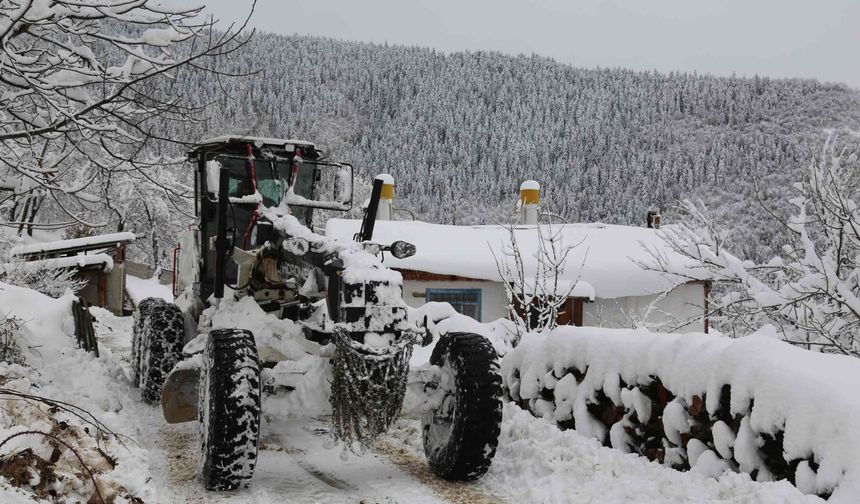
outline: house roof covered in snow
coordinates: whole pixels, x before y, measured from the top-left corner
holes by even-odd
[[[79,238],[46,242],[35,242],[16,246],[11,249],[10,253],[14,256],[53,255],[90,250],[104,249],[114,247],[126,243],[130,243],[135,241],[135,237],[134,233],[128,232],[120,232],[108,234],[89,236]]]
[[[648,249],[656,250],[675,266],[685,264],[685,259],[671,250],[653,228],[597,224],[554,224],[551,229],[546,225],[542,225],[542,234],[546,237],[557,230],[564,245],[575,246],[568,256],[563,277],[568,282],[575,282],[574,296],[608,299],[662,293],[690,279],[643,269],[639,263],[652,263],[652,256]],[[459,226],[435,224],[418,221],[376,221],[373,241],[384,245],[401,239],[416,245],[416,255],[405,259],[397,259],[386,253],[385,264],[393,268],[456,276],[480,280],[501,281],[496,258],[503,259],[502,251],[511,244],[509,229],[503,226]],[[539,237],[537,226],[516,226],[515,234],[525,265],[525,276],[535,276]],[[326,234],[333,238],[349,240],[360,230],[360,220],[330,219],[326,227]],[[702,273],[690,269],[690,276],[697,279],[707,279]]]
[[[81,254],[72,256],[38,260],[7,263],[0,265],[0,270],[4,271],[17,268],[35,271],[60,269],[71,268],[85,268],[93,266],[98,266],[110,271],[113,267],[113,259],[109,256],[105,254],[93,254],[85,255]]]

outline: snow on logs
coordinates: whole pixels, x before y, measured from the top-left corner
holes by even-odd
[[[860,359],[810,352],[775,339],[773,328],[764,328],[753,335],[738,339],[702,334],[659,334],[641,330],[624,330],[563,326],[547,334],[529,334],[501,360],[504,381],[512,399],[536,415],[554,421],[561,429],[573,429],[622,451],[636,453],[680,470],[693,470],[714,478],[727,470],[746,472],[759,481],[787,479],[805,493],[818,495],[836,503],[856,502],[860,492],[860,381]]]

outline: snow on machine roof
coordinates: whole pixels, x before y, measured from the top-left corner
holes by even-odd
[[[545,238],[560,229],[564,245],[576,246],[569,254],[563,276],[568,286],[576,281],[573,295],[578,297],[611,299],[630,296],[639,296],[665,292],[691,279],[643,269],[637,262],[650,263],[652,258],[646,247],[657,251],[674,266],[679,265],[688,272],[691,278],[704,280],[708,279],[702,272],[693,269],[693,264],[669,248],[655,229],[595,223],[591,224],[554,224],[551,230],[544,224],[541,231]],[[384,245],[402,239],[415,245],[418,253],[404,260],[386,256],[385,261],[389,267],[404,270],[412,270],[482,280],[501,281],[495,258],[503,259],[503,248],[510,248],[510,236],[507,227],[497,225],[467,226],[442,225],[417,221],[377,221],[374,230],[373,241]],[[534,277],[537,268],[538,232],[537,226],[517,226],[514,231],[526,267],[525,276]],[[341,240],[351,240],[362,224],[359,220],[331,219],[326,224],[326,235]]]
[[[295,139],[283,139],[237,135],[222,135],[199,141],[196,145],[201,146],[217,144],[222,144],[234,142],[249,143],[258,147],[266,145],[281,147],[290,152],[296,147],[308,147],[314,150],[316,149],[314,144],[308,141]]]

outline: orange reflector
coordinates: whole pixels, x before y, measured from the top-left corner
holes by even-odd
[[[523,204],[539,204],[540,189],[521,189],[520,194],[521,192],[520,199]]]

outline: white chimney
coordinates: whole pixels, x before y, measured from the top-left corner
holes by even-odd
[[[389,174],[380,174],[376,176],[377,181],[382,179],[383,183],[376,219],[379,220],[393,220],[394,216],[394,178]]]
[[[536,180],[527,180],[521,184],[520,191],[520,223],[527,225],[538,225],[540,186]]]

